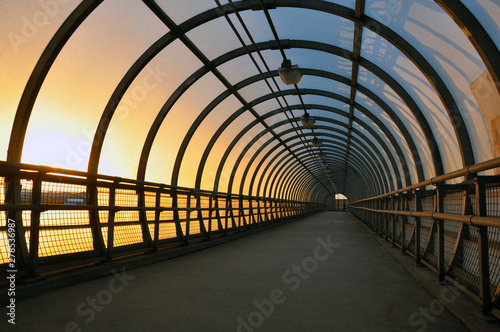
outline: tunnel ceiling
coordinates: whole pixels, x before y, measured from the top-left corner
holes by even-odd
[[[500,4],[494,0],[414,0],[350,0],[328,1],[308,0],[214,1],[210,0],[117,1],[10,0],[1,2],[0,25],[3,37],[0,68],[1,131],[0,143],[5,161],[44,165],[208,190],[287,199],[323,201],[335,193],[342,193],[353,199],[383,193],[498,156],[491,119],[498,118],[498,106],[490,113],[482,105],[498,95],[500,70]],[[302,78],[297,84],[284,84],[278,72],[285,59],[300,67]],[[306,113],[315,119],[313,128],[305,128],[299,119]],[[315,137],[323,143],[320,147],[311,145]]]

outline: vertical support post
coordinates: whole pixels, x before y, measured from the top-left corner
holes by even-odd
[[[391,213],[390,219],[392,222],[392,243],[392,247],[394,247],[397,245],[395,244],[396,238],[396,226],[395,228],[396,222],[396,215],[395,215]],[[396,201],[394,196],[391,196],[390,201],[390,209],[391,211],[395,211],[395,209]]]
[[[375,212],[376,224],[377,222],[377,227],[380,231],[380,234],[383,238],[384,236],[384,230],[382,226],[381,218],[381,214],[379,212]],[[380,210],[380,199],[376,199],[374,202],[374,206],[375,210]]]
[[[180,223],[179,212],[179,208],[178,195],[177,188],[172,188],[173,192],[171,193],[172,199],[172,205],[174,221],[176,229],[176,233],[177,237],[180,241],[186,242],[185,239]]]
[[[108,213],[108,229],[107,250],[107,257],[108,261],[111,261],[113,256],[114,242],[114,229],[116,209],[116,180],[110,189],[109,194],[109,202],[108,204],[110,209]]]
[[[253,199],[250,196],[247,200],[248,202],[249,220],[249,224],[254,224],[256,223],[255,220]]]
[[[201,194],[199,190],[195,190],[194,195],[195,193],[196,203],[196,210],[197,218],[199,223],[200,231],[203,237],[207,238],[207,230],[205,226],[204,220],[201,203],[202,199],[201,198]]]
[[[16,261],[15,259],[15,265],[18,270],[25,268],[28,266],[30,258],[25,235],[25,230],[23,224],[22,210],[17,208],[14,210],[10,210],[5,213],[9,223],[13,221],[15,225]],[[21,195],[22,189],[20,180],[18,176],[5,177],[6,185],[5,203],[19,205],[23,204]]]
[[[438,266],[439,280],[440,282],[444,281],[445,275],[446,274],[444,258],[444,235],[445,231],[444,226],[444,220],[440,219],[434,219],[436,220],[438,235]],[[436,191],[435,198],[436,200],[435,209],[438,214],[444,212],[444,200],[443,193],[439,186],[437,186]]]
[[[211,240],[212,236],[212,222],[213,204],[213,195],[211,195],[209,196],[208,215],[208,223],[207,236],[207,240]]]
[[[159,225],[161,213],[160,211],[161,205],[161,193],[162,189],[163,188],[159,187],[156,192],[155,203],[155,209],[156,207],[155,213],[154,232],[154,236],[153,243],[155,250],[158,250],[159,232]]]
[[[420,246],[421,238],[421,218],[419,217],[414,217],[415,219],[415,252],[416,264],[419,265],[421,264],[421,250]],[[414,193],[414,212],[418,212],[422,211],[421,197],[420,192],[415,190]]]
[[[488,232],[487,226],[476,226],[478,237],[478,248],[479,272],[480,294],[480,298],[482,302],[483,315],[488,315],[492,308],[489,271]],[[485,180],[481,177],[475,177],[476,199],[476,215],[481,216],[487,216],[486,195]]]
[[[247,219],[245,216],[244,210],[243,197],[241,196],[239,196],[238,201],[238,217],[239,225],[243,227],[243,226],[247,226]]]
[[[140,223],[142,232],[143,242],[145,246],[154,249],[153,241],[150,233],[146,210],[145,209],[146,205],[145,194],[145,190],[143,185],[138,185],[138,199],[139,219]]]
[[[385,238],[388,239],[389,231],[388,219],[388,215],[389,214],[386,213],[382,214],[382,221],[384,226],[383,226],[385,230]],[[382,198],[381,201],[382,209],[384,210],[388,210],[388,202],[387,198]]]
[[[216,218],[218,225],[219,230],[222,230],[225,236],[226,234],[227,236],[227,225],[222,223],[222,220],[220,210],[220,206],[219,202],[220,198],[217,192],[214,195],[215,203],[213,206],[213,207],[215,210]]]
[[[406,251],[405,242],[406,226],[407,220],[407,216],[403,215],[401,215],[401,234],[400,238],[401,244],[401,252],[404,254]],[[399,210],[401,211],[405,211],[406,209],[407,203],[407,199],[406,194],[401,194]]]
[[[30,277],[36,278],[38,274],[39,250],[40,220],[42,197],[42,179],[43,173],[38,173],[33,181],[32,194],[32,204],[36,206],[36,208],[32,210],[31,215],[30,240],[29,267]]]
[[[185,235],[185,243],[187,244],[189,243],[190,233],[190,225],[191,205],[191,192],[189,192],[187,193],[186,204],[186,208]]]
[[[99,217],[99,210],[89,210],[89,218],[90,226],[92,231],[94,251],[100,254],[107,254],[103,239]],[[87,186],[87,205],[92,206],[98,206],[98,198],[97,179],[95,174],[89,174],[87,178],[88,183]]]

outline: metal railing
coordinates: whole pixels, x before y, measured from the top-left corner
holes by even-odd
[[[400,247],[403,253],[407,253],[413,256],[418,264],[423,263],[436,272],[441,282],[445,279],[465,287],[465,292],[481,304],[484,314],[493,313],[496,317],[500,315],[500,176],[480,176],[476,173],[500,167],[500,157],[486,162],[471,166],[413,185],[379,196],[351,202],[349,208],[352,213],[395,246]],[[463,181],[459,183],[449,184],[448,180]]]
[[[0,214],[0,274],[6,274],[14,264],[18,277],[32,278],[41,274],[91,263],[110,261],[120,257],[146,252],[162,250],[238,233],[265,225],[281,222],[291,218],[324,209],[324,204],[249,196],[245,196],[179,187],[174,187],[162,184],[31,165],[0,162],[0,211],[5,211]]]

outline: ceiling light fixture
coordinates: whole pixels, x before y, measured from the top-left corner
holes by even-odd
[[[321,147],[323,143],[322,140],[321,140],[316,137],[313,137],[315,138],[311,140],[311,144],[315,147]]]
[[[318,155],[318,158],[323,159],[327,158],[326,157],[326,154],[322,152],[321,151]]]
[[[309,113],[305,112],[303,116],[300,119],[302,123],[303,126],[307,128],[312,128],[316,122],[314,118],[309,115]]]
[[[278,71],[281,78],[283,82],[287,85],[297,84],[301,79],[302,75],[301,71],[298,65],[293,65],[291,64],[291,60],[287,59],[285,59],[282,63],[282,64]]]

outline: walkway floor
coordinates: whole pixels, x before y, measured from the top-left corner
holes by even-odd
[[[152,265],[128,271],[119,271],[116,275],[98,279],[46,293],[17,303],[16,324],[15,329],[9,329],[5,316],[0,323],[0,331],[238,331],[246,332],[257,331],[466,331],[465,326],[446,310],[391,257],[372,238],[352,215],[342,212],[325,212],[249,236],[232,242]]]

